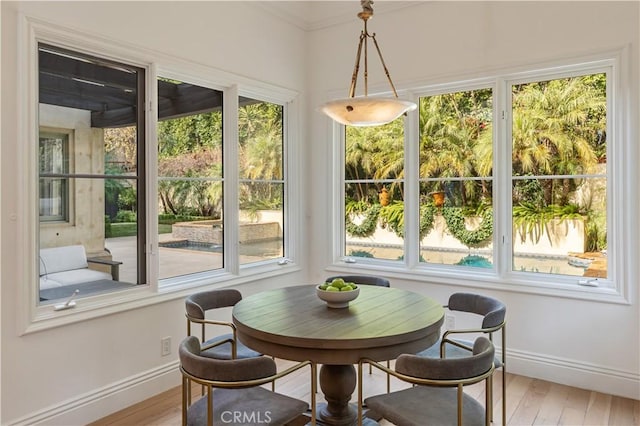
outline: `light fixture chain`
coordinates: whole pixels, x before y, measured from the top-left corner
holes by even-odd
[[[368,96],[368,42],[367,38],[371,36],[368,34],[367,24],[368,20],[364,18],[364,34],[365,38],[364,45],[364,96]]]
[[[371,37],[372,38],[377,51],[384,70],[395,97],[398,98],[397,92],[395,87],[393,83],[386,65],[381,52],[374,33]],[[366,55],[365,57],[365,62],[366,60]],[[365,85],[366,83],[366,78],[365,80]],[[366,49],[365,52],[366,54]]]
[[[349,92],[349,97],[352,98],[355,96],[356,86],[357,82],[357,78],[359,71],[361,54],[363,42],[365,40],[366,36],[363,31],[360,36],[354,68],[352,76],[352,79]]]

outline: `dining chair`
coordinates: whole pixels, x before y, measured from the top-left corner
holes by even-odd
[[[328,277],[324,282],[331,282],[333,279],[340,278],[344,279],[347,282],[352,282],[356,284],[365,285],[373,285],[385,287],[390,287],[390,281],[384,278],[375,276],[365,275],[335,275],[337,276]]]
[[[316,365],[309,361],[300,362],[278,373],[276,363],[272,358],[264,356],[240,359],[215,359],[203,355],[200,342],[195,336],[188,336],[181,343],[179,347],[180,370],[182,375],[182,425],[197,426],[220,424],[249,425],[261,424],[281,426],[301,417],[311,408],[311,424],[315,426],[316,416]],[[272,391],[262,386],[307,366],[311,369],[311,403]],[[207,388],[206,394],[192,404],[190,391],[191,380]]]
[[[229,321],[206,319],[206,313],[211,310],[233,306],[242,299],[241,293],[235,289],[217,289],[195,293],[187,297],[185,302],[187,325],[187,336],[192,336],[192,323],[201,324],[201,342],[203,351],[202,356],[218,359],[242,359],[262,356],[263,355],[247,347],[237,339],[235,325]],[[225,326],[231,329],[231,333],[218,335],[207,340],[205,326]]]
[[[202,356],[223,360],[252,358],[263,356],[258,352],[254,351],[243,344],[237,338],[235,325],[229,321],[206,319],[206,313],[213,310],[233,306],[242,299],[241,293],[235,289],[215,289],[198,292],[188,296],[185,301],[187,325],[187,336],[192,336],[192,323],[201,325],[200,335],[201,339]],[[206,334],[206,326],[220,326],[231,329],[231,333],[226,333],[207,339]],[[275,390],[275,382],[272,382],[272,390]],[[201,393],[204,394],[204,386]]]
[[[494,365],[496,369],[501,368],[502,374],[502,425],[506,424],[506,307],[504,303],[494,298],[473,293],[454,293],[449,297],[448,304],[444,306],[450,311],[466,312],[482,316],[482,321],[479,327],[460,329],[453,329],[445,331],[440,339],[434,345],[416,355],[431,358],[456,358],[468,356],[472,349],[473,341],[452,337],[457,334],[485,333],[493,343],[493,333],[499,331],[501,335],[501,355],[494,357]],[[493,402],[488,409],[493,420]]]
[[[494,347],[492,342],[483,335],[475,340],[471,352],[464,358],[426,358],[411,354],[400,355],[397,359],[393,370],[368,358],[361,359],[358,365],[358,426],[363,424],[363,404],[385,419],[398,426],[422,426],[426,424],[445,425],[455,424],[462,425],[490,425],[491,384],[494,367]],[[406,389],[369,397],[363,400],[362,367],[365,362],[405,382],[416,385]],[[464,391],[464,386],[485,381],[485,398],[484,405]]]
[[[352,282],[358,285],[371,285],[385,287],[390,288],[390,282],[388,279],[380,277],[368,275],[338,275],[336,276],[328,277],[324,282],[331,282],[333,279],[340,278],[344,279],[347,282]],[[387,376],[387,391],[390,392],[390,378],[391,377]],[[369,367],[369,374],[372,374],[372,369],[373,368]],[[391,366],[390,365],[390,361],[387,361],[387,367]]]

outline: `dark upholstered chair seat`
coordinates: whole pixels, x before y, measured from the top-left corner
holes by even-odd
[[[455,346],[456,345],[445,344],[445,358],[460,358],[469,356],[469,350]],[[440,348],[441,340],[439,339],[434,345],[427,349],[416,354],[416,355],[431,358],[440,358]],[[473,347],[473,342],[469,340],[451,339],[468,347]],[[502,367],[502,361],[497,355],[494,359],[494,365],[496,369]]]
[[[228,360],[228,359],[232,359],[231,348],[231,343],[224,343],[201,352],[201,356],[212,358]],[[238,340],[237,339],[236,348],[236,359],[241,359],[261,356],[261,354],[247,347]],[[206,347],[217,342],[229,339],[233,339],[233,334],[229,333],[229,334],[220,335],[206,341],[202,346]]]
[[[405,390],[371,397],[364,400],[366,406],[389,421],[398,426],[425,426],[432,425],[443,426],[456,424],[457,412],[457,392],[455,388],[437,388],[421,386],[417,386]],[[484,406],[470,396],[464,393],[463,400],[463,425],[485,425],[485,415]]]
[[[213,400],[214,425],[230,425],[237,426],[244,425],[248,426],[260,424],[281,426],[293,420],[309,409],[308,403],[258,387],[244,389],[216,389],[212,392]],[[202,426],[207,424],[207,398],[203,397],[187,409],[187,426]]]

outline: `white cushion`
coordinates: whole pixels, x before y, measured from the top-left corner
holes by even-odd
[[[81,269],[77,269],[60,272],[46,275],[47,279],[57,281],[63,286],[100,280],[104,279],[111,280],[112,278],[111,274],[86,268]]]
[[[52,288],[61,287],[62,285],[61,283],[55,280],[51,279],[47,276],[43,276],[41,277],[40,278],[40,290],[43,290]]]
[[[68,246],[40,249],[40,276],[64,271],[86,268],[88,267],[85,250],[83,245],[74,245]]]

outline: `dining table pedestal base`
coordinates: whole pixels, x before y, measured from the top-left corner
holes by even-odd
[[[357,418],[357,411],[349,402],[355,389],[357,381],[357,375],[353,365],[329,365],[323,364],[320,369],[319,378],[320,389],[321,389],[327,402],[319,407],[317,413],[318,419],[322,424],[339,426],[356,424]]]
[[[341,426],[346,426],[357,425],[357,407],[349,402],[354,392],[357,382],[357,374],[353,365],[349,364],[347,365],[321,365],[320,369],[319,380],[320,387],[327,402],[318,404],[317,409],[317,422],[322,425]],[[368,426],[379,425],[373,418],[363,417],[363,425]]]

